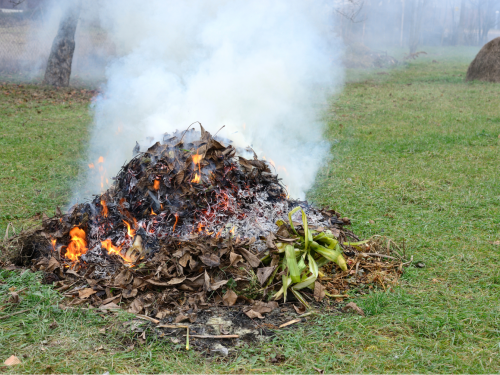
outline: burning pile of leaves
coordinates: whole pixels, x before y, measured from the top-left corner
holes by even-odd
[[[326,298],[342,299],[353,284],[378,284],[385,288],[396,281],[403,270],[403,257],[389,244],[385,254],[375,251],[381,246],[375,241],[362,241],[343,226],[351,223],[333,210],[320,209],[288,198],[286,189],[272,171],[273,163],[258,159],[253,150],[233,148],[230,141],[212,136],[200,126],[201,132],[190,130],[164,135],[162,142],[158,142],[144,152],[135,149],[136,155],[117,175],[111,188],[87,203],[76,205],[65,214],[60,212],[53,218],[44,218],[42,227],[12,238],[7,246],[18,250],[15,263],[43,271],[45,282],[51,283],[68,298],[68,306],[89,305],[105,310],[121,308],[150,319],[167,323],[195,322],[198,311],[215,306],[237,306],[250,318],[260,318],[278,307],[278,301],[295,300],[306,309]]]

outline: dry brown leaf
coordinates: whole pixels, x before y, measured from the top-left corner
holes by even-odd
[[[266,246],[271,249],[276,249],[276,245],[274,243],[274,239],[275,241],[276,237],[271,231],[266,238]]]
[[[232,306],[235,304],[238,297],[236,293],[232,290],[228,290],[224,295],[223,298],[223,304],[226,306]]]
[[[81,299],[85,299],[96,293],[96,291],[91,288],[86,288],[78,291],[80,300]]]
[[[14,292],[10,292],[10,297],[9,295],[8,302],[11,303],[15,304],[19,303],[19,297],[18,293]]]
[[[59,324],[54,320],[49,326],[50,329],[53,329],[59,326]]]
[[[251,309],[252,310],[250,310],[244,313],[250,318],[252,319],[256,318],[263,319],[265,318],[258,312]]]
[[[252,304],[252,309],[256,312],[261,314],[270,312],[279,307],[278,302],[274,301],[268,302],[257,301],[253,306]]]
[[[105,310],[103,311],[110,310],[116,310],[121,308],[116,304],[113,302],[112,302],[105,305],[102,305],[98,308],[101,310]]]
[[[343,310],[344,312],[348,312],[355,313],[362,316],[366,316],[365,315],[362,309],[357,306],[354,302],[351,302],[344,306]]]
[[[192,314],[188,314],[189,321],[192,323],[195,323],[197,319],[197,314],[195,313],[190,313]]]
[[[114,284],[118,286],[125,286],[131,283],[133,279],[133,276],[131,272],[129,270],[125,269],[124,269],[115,277]]]
[[[189,261],[193,260],[192,259],[191,255],[189,253],[185,253],[179,260],[179,264],[183,267],[186,267]]]
[[[55,269],[60,268],[60,264],[55,257],[51,257],[49,261],[48,265],[46,269],[46,272],[53,272]]]
[[[315,283],[314,290],[314,297],[317,302],[320,302],[325,296],[326,295],[325,288],[320,282],[316,281]]]
[[[230,266],[236,266],[238,262],[242,261],[242,256],[233,252],[231,252],[230,255]]]
[[[153,285],[160,286],[166,286],[173,285],[168,282],[165,282],[152,279],[147,279],[146,282]]]
[[[207,254],[199,256],[199,258],[203,263],[209,267],[216,267],[220,265],[220,259],[217,255],[213,254],[205,255]]]
[[[66,274],[72,275],[77,277],[81,277],[76,271],[72,270],[68,270],[67,269]]]
[[[175,318],[174,323],[179,323],[181,322],[189,319],[189,317],[185,315],[181,314],[180,314]]]
[[[186,280],[186,277],[181,277],[183,278],[173,278],[167,282],[167,285],[175,285],[180,284]]]
[[[294,305],[293,306],[297,314],[301,315],[301,314],[305,313],[306,309],[306,307],[305,306],[301,304],[300,307],[298,307]]]
[[[257,277],[261,286],[264,284],[271,275],[275,269],[276,267],[274,266],[272,267],[267,267],[259,268],[257,271]]]
[[[212,284],[210,284],[209,291],[214,291],[227,284],[228,280],[221,280],[223,281],[216,282]]]
[[[144,305],[141,299],[140,298],[136,298],[131,304],[129,307],[128,312],[134,313],[136,314],[140,313],[143,309]]]
[[[104,305],[105,305],[111,302],[116,302],[114,301],[118,299],[123,295],[121,294],[117,294],[119,295],[108,298],[104,300],[103,300],[101,304]]]
[[[124,289],[122,292],[122,296],[125,298],[132,298],[136,296],[137,296],[138,290],[136,289]]]
[[[21,364],[21,362],[16,356],[12,355],[12,356],[8,358],[8,359],[4,361],[4,365],[9,366],[17,365]]]
[[[171,311],[169,310],[162,310],[158,312],[155,317],[159,319],[162,319],[171,314]]]
[[[260,264],[260,260],[253,254],[249,251],[243,248],[240,248],[237,250],[241,252],[243,256],[253,268],[257,268]]]

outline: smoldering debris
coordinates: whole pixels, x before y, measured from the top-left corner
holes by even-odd
[[[44,279],[67,297],[67,307],[85,306],[104,310],[125,309],[156,324],[195,324],[203,310],[224,307],[235,309],[252,322],[265,323],[266,316],[288,301],[294,301],[297,314],[325,305],[325,300],[336,302],[344,300],[352,286],[377,285],[386,288],[396,283],[403,270],[403,255],[379,254],[377,241],[362,241],[353,233],[345,228],[351,222],[335,211],[315,208],[305,202],[290,199],[278,175],[273,173],[270,164],[254,155],[251,159],[240,156],[246,151],[234,148],[229,140],[213,137],[200,125],[200,132],[192,130],[168,134],[144,153],[139,153],[121,169],[110,188],[89,202],[76,205],[66,213],[43,219],[42,227],[12,238],[5,246],[18,252],[16,262],[45,273]]]

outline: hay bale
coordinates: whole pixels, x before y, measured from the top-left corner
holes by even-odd
[[[500,37],[498,37],[484,45],[470,65],[467,72],[466,81],[478,80],[492,82],[500,82]]]

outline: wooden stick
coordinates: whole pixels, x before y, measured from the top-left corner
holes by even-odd
[[[26,310],[22,310],[12,313],[11,314],[0,317],[0,320],[3,320],[8,318],[25,312],[30,311],[30,309],[24,309]]]
[[[399,260],[397,258],[390,256],[382,254],[374,253],[361,253],[361,255],[366,256],[373,256],[378,257],[391,259],[395,260]]]
[[[156,327],[158,328],[170,328],[175,329],[182,328],[186,328],[190,327],[186,325],[182,325],[166,324],[161,324]]]
[[[156,324],[160,323],[160,320],[155,319],[147,316],[145,315],[139,314],[135,314],[137,318],[144,320],[150,321]]]
[[[280,325],[279,328],[283,328],[293,324],[297,323],[301,321],[301,319],[295,319]]]
[[[227,339],[238,338],[241,336],[237,335],[190,335],[190,337],[205,339]]]

